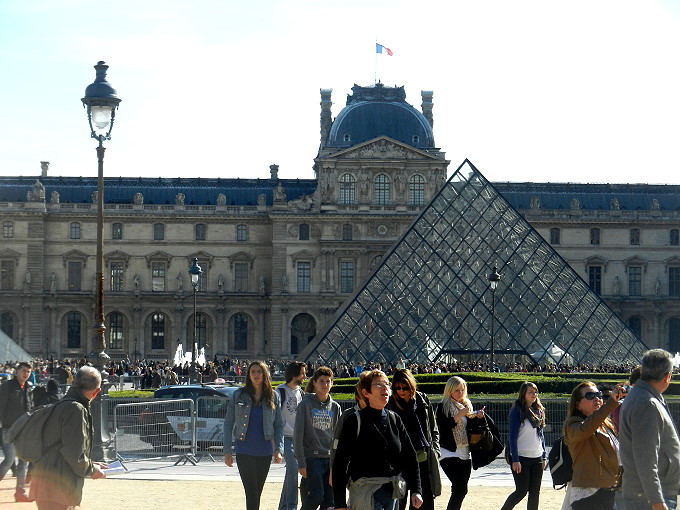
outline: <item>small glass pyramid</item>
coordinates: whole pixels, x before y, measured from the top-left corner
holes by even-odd
[[[510,362],[518,354],[537,361],[547,354],[556,362],[572,364],[614,364],[639,361],[646,347],[567,263],[503,197],[467,159],[382,260],[364,284],[339,309],[328,325],[301,354],[302,359],[329,364],[365,362],[394,362],[400,358],[423,363],[467,355],[476,360],[487,360],[492,348],[491,332],[493,327],[494,360],[500,363]],[[495,265],[502,277],[493,297],[487,278]]]

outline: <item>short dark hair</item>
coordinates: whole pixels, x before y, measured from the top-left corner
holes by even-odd
[[[298,377],[303,368],[307,366],[305,362],[295,361],[291,361],[287,366],[284,373],[285,380],[286,384],[296,377]]]
[[[31,370],[33,369],[33,367],[31,363],[26,361],[23,361],[16,364],[16,370],[18,370],[22,368],[27,368]]]
[[[673,360],[670,353],[662,349],[652,349],[644,353],[642,358],[641,379],[645,381],[657,382],[662,380],[667,374],[673,370]]]

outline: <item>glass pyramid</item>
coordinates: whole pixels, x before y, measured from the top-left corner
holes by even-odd
[[[382,260],[364,284],[339,309],[325,330],[314,339],[301,355],[303,359],[322,363],[396,362],[399,357],[421,363],[462,356],[479,360],[488,359],[493,343],[496,361],[506,363],[519,354],[538,362],[548,353],[556,362],[580,364],[638,362],[646,347],[619,318],[543,238],[503,197],[467,159]],[[487,280],[495,265],[502,278],[493,296]]]

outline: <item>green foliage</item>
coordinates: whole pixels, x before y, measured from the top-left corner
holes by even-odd
[[[121,391],[109,391],[108,394],[111,398],[140,398],[147,399],[153,397],[154,390],[125,390]]]

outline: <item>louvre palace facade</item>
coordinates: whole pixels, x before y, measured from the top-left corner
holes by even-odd
[[[193,290],[187,269],[195,257],[203,270],[196,289],[198,342],[208,357],[296,357],[321,332],[447,183],[453,169],[433,137],[433,92],[423,91],[420,111],[406,102],[404,88],[377,85],[368,87],[354,86],[344,107],[332,117],[331,90],[321,89],[320,148],[314,160],[315,179],[288,179],[278,165],[248,171],[263,178],[139,178],[105,177],[104,210],[104,251],[106,351],[112,358],[172,359],[179,342],[186,347],[193,334]],[[495,182],[492,187],[517,211],[647,346],[680,351],[680,186],[633,184],[579,184]],[[91,353],[95,305],[96,177],[59,177],[50,174],[47,162],[35,176],[0,177],[0,328],[33,356],[78,357]]]

